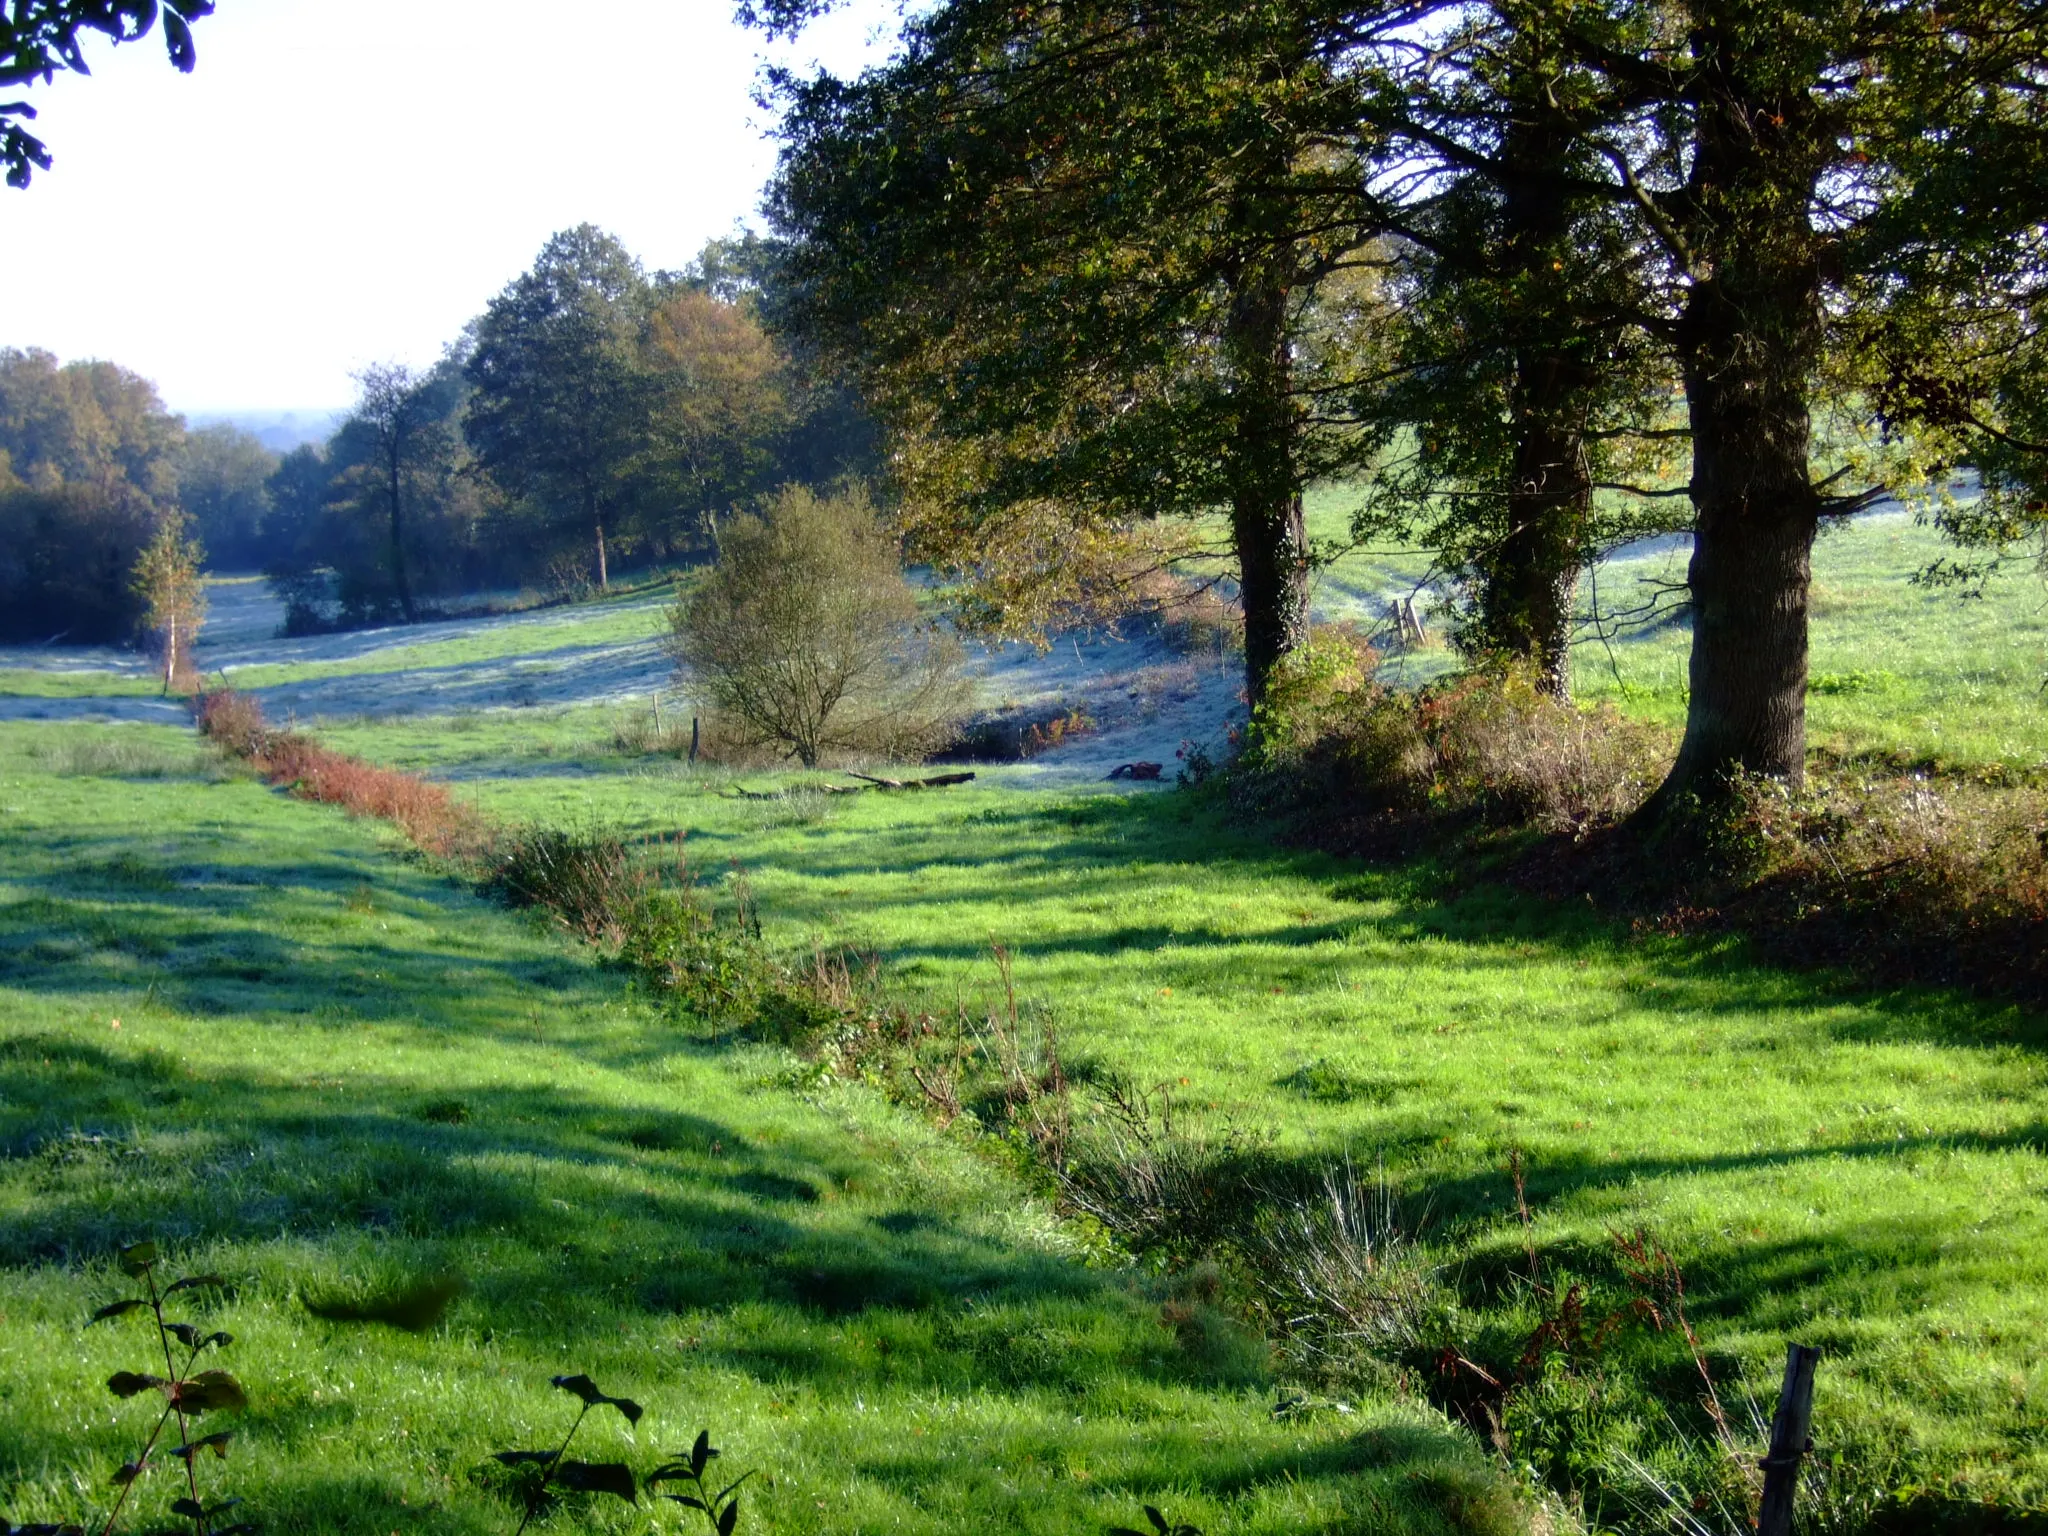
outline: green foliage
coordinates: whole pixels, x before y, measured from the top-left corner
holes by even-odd
[[[251,434],[226,423],[218,423],[191,430],[185,434],[178,474],[178,496],[183,509],[192,519],[197,537],[206,546],[216,569],[244,571],[260,569],[268,552],[265,537],[272,513],[268,485],[279,466],[280,459]]]
[[[129,587],[142,606],[140,625],[157,636],[162,649],[165,693],[186,677],[193,677],[191,654],[208,607],[199,572],[205,553],[191,533],[184,513],[174,511],[162,517],[149,543],[137,555]]]
[[[686,686],[741,743],[770,748],[812,769],[828,757],[883,756],[916,759],[946,742],[967,703],[957,642],[922,616],[915,591],[903,575],[895,546],[863,491],[826,496],[792,485],[768,499],[758,513],[741,513],[717,527],[718,564],[672,614],[673,646]]]

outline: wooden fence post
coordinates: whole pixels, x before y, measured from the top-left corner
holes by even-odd
[[[693,764],[697,761],[699,752],[699,717],[693,716],[691,720],[691,739],[688,757],[688,761]]]
[[[1810,1432],[1814,1375],[1819,1356],[1819,1349],[1794,1343],[1789,1346],[1779,1402],[1773,1420],[1768,1451],[1762,1463],[1765,1474],[1757,1525],[1758,1536],[1790,1536],[1801,1459],[1811,1449]]]

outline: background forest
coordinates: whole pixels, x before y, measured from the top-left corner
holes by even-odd
[[[790,344],[769,337],[759,315],[771,265],[755,236],[713,242],[684,272],[648,272],[611,236],[587,226],[559,233],[428,370],[377,364],[359,374],[359,399],[326,442],[275,454],[253,434],[224,422],[192,428],[165,407],[152,383],[108,360],[67,362],[34,348],[0,350],[0,640],[34,643],[122,643],[136,637],[143,609],[128,576],[161,520],[183,514],[214,572],[265,572],[286,602],[291,633],[429,617],[458,595],[524,587],[557,597],[607,587],[618,573],[702,558],[710,547],[703,517],[783,482],[821,483],[873,467],[875,432],[851,395]]]

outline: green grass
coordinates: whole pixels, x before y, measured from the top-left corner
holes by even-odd
[[[1680,1261],[1709,1352],[1766,1405],[1788,1337],[1828,1348],[1816,1412],[1831,1445],[1862,1447],[1885,1476],[2020,1503],[2048,1500],[2048,1376],[2035,1342],[2048,1322],[2048,1128],[2042,1021],[2026,1011],[1919,991],[1876,992],[1834,975],[1789,975],[1752,961],[1737,944],[1629,936],[1569,906],[1447,886],[1427,867],[1388,872],[1273,850],[1185,794],[1063,795],[978,786],[922,797],[869,796],[790,810],[718,797],[719,780],[674,770],[552,777],[539,761],[470,786],[483,806],[504,817],[617,822],[649,833],[682,830],[700,870],[747,869],[773,941],[795,952],[821,942],[873,949],[899,994],[992,1005],[999,987],[988,946],[1008,946],[1026,1004],[1056,1021],[1070,1064],[1094,1063],[1170,1085],[1196,1110],[1267,1133],[1275,1165],[1381,1164],[1475,1309],[1522,1258],[1505,1163],[1515,1147],[1528,1157],[1537,1246],[1550,1267],[1596,1269],[1612,1233],[1646,1225]],[[334,732],[335,744],[377,757],[401,740],[383,726]],[[1661,1343],[1677,1403],[1688,1401],[1681,1345]]]
[[[98,668],[67,667],[47,669],[27,668],[0,668],[0,697],[20,697],[53,699],[156,696],[162,693],[161,675]]]
[[[1808,713],[1810,747],[1839,757],[1905,761],[1967,771],[1992,764],[2032,773],[2048,766],[2048,588],[2036,573],[2012,570],[1990,583],[1981,599],[1915,586],[1909,578],[1948,548],[1934,531],[1897,515],[1824,531],[1815,549]],[[1576,679],[1583,696],[1615,698],[1629,712],[1682,725],[1689,629],[1671,625],[1612,647],[1582,644],[1575,655]],[[1602,604],[1616,610],[1643,599],[1651,582],[1683,580],[1682,555],[1611,566],[1599,585]]]
[[[513,621],[450,621],[456,632],[435,636],[438,625],[426,627],[423,638],[410,638],[416,631],[396,630],[404,638],[337,660],[243,665],[225,669],[230,684],[239,689],[256,689],[344,676],[411,672],[490,661],[522,659],[539,663],[552,654],[645,642],[666,632],[667,593],[650,599],[645,593],[541,610]]]
[[[858,1088],[819,1083],[788,1056],[699,1037],[639,1004],[585,954],[406,858],[385,832],[194,763],[192,737],[166,728],[0,727],[0,1495],[12,1519],[91,1519],[108,1506],[107,1472],[138,1449],[149,1411],[105,1393],[109,1371],[148,1367],[147,1334],[130,1319],[83,1331],[86,1314],[126,1289],[110,1263],[115,1245],[151,1233],[170,1249],[170,1271],[218,1270],[234,1289],[206,1318],[236,1335],[227,1357],[252,1397],[230,1460],[207,1465],[208,1488],[243,1494],[267,1531],[510,1532],[518,1512],[476,1482],[492,1450],[553,1444],[570,1418],[548,1375],[581,1370],[649,1408],[634,1438],[614,1419],[593,1419],[578,1449],[647,1466],[708,1425],[734,1473],[756,1467],[742,1531],[1092,1531],[1133,1520],[1148,1501],[1216,1532],[1505,1530],[1515,1519],[1470,1443],[1424,1412],[1389,1405],[1276,1420],[1263,1352],[1222,1323],[1194,1338],[1161,1325],[1162,1285],[1086,1262],[1075,1241],[995,1163]],[[471,1283],[440,1329],[423,1337],[314,1319],[301,1292],[368,1293],[451,1270]],[[572,1502],[540,1529],[643,1530],[644,1513]],[[174,1490],[159,1470],[139,1493],[133,1529],[157,1525]]]

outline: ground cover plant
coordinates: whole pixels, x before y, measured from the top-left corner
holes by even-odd
[[[646,1467],[713,1424],[731,1465],[752,1470],[742,1530],[1101,1530],[1157,1505],[1209,1531],[1512,1529],[1519,1507],[1470,1444],[1422,1410],[1388,1403],[1277,1418],[1262,1356],[1162,1327],[1165,1290],[1141,1275],[1082,1264],[1077,1241],[1002,1168],[861,1087],[831,1083],[783,1051],[714,1040],[636,999],[575,940],[495,906],[413,857],[381,824],[281,794],[244,775],[169,771],[193,739],[172,729],[12,724],[0,734],[0,1340],[0,1513],[15,1523],[101,1521],[113,1499],[106,1472],[136,1452],[135,1424],[107,1413],[106,1377],[135,1365],[133,1339],[78,1324],[121,1289],[119,1247],[153,1235],[169,1273],[221,1275],[247,1409],[233,1419],[232,1488],[270,1531],[510,1532],[523,1506],[489,1471],[501,1448],[560,1444],[564,1398],[549,1379],[583,1375],[646,1407],[639,1424],[592,1419],[574,1442],[578,1458]],[[652,1505],[570,1490],[531,1529],[645,1530]],[[147,776],[121,777],[128,755],[87,749],[104,740],[158,746]],[[167,1515],[168,1489],[141,1486],[136,1529]],[[665,1530],[698,1513],[663,1502]]]

